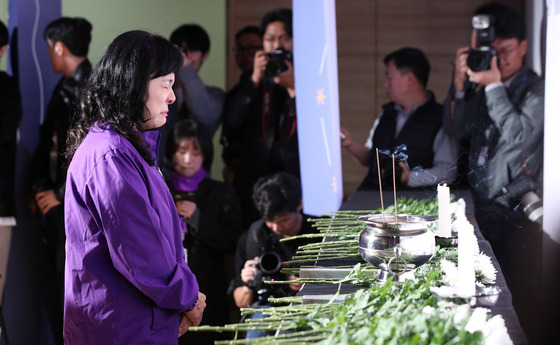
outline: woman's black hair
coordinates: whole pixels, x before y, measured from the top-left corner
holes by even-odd
[[[284,28],[289,37],[293,37],[292,28],[292,10],[288,8],[280,8],[267,12],[261,20],[260,29],[260,36],[263,37],[266,31],[268,25],[273,22],[279,21],[284,24]]]
[[[129,31],[118,36],[107,48],[87,81],[81,96],[79,120],[74,124],[68,134],[67,147],[68,162],[70,162],[76,150],[92,126],[97,120],[102,125],[108,124],[127,139],[150,165],[155,164],[155,158],[147,147],[145,142],[133,126],[140,127],[145,120],[145,116],[147,109],[145,105],[148,97],[148,85],[151,80],[172,73],[177,73],[182,66],[183,59],[181,54],[176,47],[163,37],[144,31]]]
[[[191,119],[184,119],[179,121],[174,125],[172,133],[168,136],[166,146],[166,156],[169,162],[173,162],[173,156],[180,146],[183,140],[189,140],[192,142],[197,143],[200,150],[203,156],[203,166],[207,172],[209,172],[213,161],[213,145],[211,136],[205,126]]]

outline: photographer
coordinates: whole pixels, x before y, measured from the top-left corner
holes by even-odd
[[[463,140],[468,170],[464,171],[475,197],[475,215],[484,236],[491,244],[513,296],[513,303],[522,324],[528,336],[537,333],[533,324],[537,303],[533,298],[538,295],[536,289],[541,263],[542,234],[539,215],[529,203],[538,202],[542,192],[544,97],[544,81],[523,64],[528,45],[523,18],[512,9],[493,3],[478,8],[474,14],[471,46],[457,49],[452,86],[445,104],[444,127],[459,140]],[[478,54],[480,58],[473,58],[473,54]],[[490,25],[478,25],[485,22]],[[528,203],[527,196],[532,197]],[[488,16],[485,20],[481,15]]]
[[[292,11],[288,9],[278,9],[267,13],[261,21],[260,30],[263,41],[263,49],[255,53],[253,70],[250,78],[245,78],[236,86],[236,91],[228,94],[224,108],[224,156],[234,175],[233,183],[238,193],[243,209],[244,220],[246,225],[259,218],[259,214],[252,204],[251,193],[254,184],[260,177],[277,172],[284,171],[299,177],[300,172],[297,133],[297,123],[295,103],[294,71],[292,61],[293,42],[292,37]]]
[[[281,238],[291,237],[301,234],[317,232],[306,219],[310,218],[302,213],[302,199],[300,181],[290,174],[281,172],[258,180],[254,188],[253,196],[255,204],[263,219],[255,221],[245,233],[239,238],[235,260],[237,274],[230,286],[236,305],[241,308],[248,307],[252,305],[256,307],[267,307],[269,296],[280,297],[293,295],[301,288],[301,284],[279,285],[262,284],[266,280],[291,280],[296,278],[279,273],[282,265],[278,264],[291,259],[299,246],[312,242],[312,239],[298,239],[284,242],[280,242]]]

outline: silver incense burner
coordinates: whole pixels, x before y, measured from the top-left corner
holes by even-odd
[[[407,279],[414,279],[414,269],[430,260],[435,251],[435,237],[432,231],[428,229],[427,224],[437,221],[436,217],[404,214],[385,214],[362,215],[356,219],[366,224],[360,235],[359,242],[359,250],[362,257],[375,267],[381,270],[378,281],[383,284],[389,277],[394,276],[394,281],[401,282]]]

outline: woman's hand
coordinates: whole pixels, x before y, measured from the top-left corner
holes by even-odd
[[[193,325],[186,315],[186,313],[183,313],[181,316],[179,328],[178,337],[182,336],[182,335],[188,331],[189,327]]]
[[[206,297],[203,293],[199,292],[198,294],[198,298],[195,307],[191,310],[189,311],[184,313],[188,320],[188,324],[187,331],[189,326],[198,326],[200,323],[202,319],[203,313],[206,306],[205,299],[206,301]]]
[[[190,201],[184,200],[180,201],[176,201],[176,207],[178,212],[180,216],[188,218],[190,218],[195,211],[197,207],[195,203]]]

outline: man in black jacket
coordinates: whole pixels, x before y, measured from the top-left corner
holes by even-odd
[[[47,284],[47,308],[56,344],[62,344],[64,255],[65,238],[63,200],[66,180],[65,157],[67,133],[74,119],[83,83],[90,74],[91,65],[87,57],[91,35],[92,26],[86,19],[62,17],[48,24],[44,31],[44,37],[48,46],[48,52],[54,72],[62,74],[62,78],[56,86],[51,97],[44,120],[39,131],[39,144],[34,154],[33,181],[34,199],[39,210],[43,216],[44,238],[46,244]]]
[[[3,292],[6,280],[7,265],[9,255],[12,227],[16,225],[15,212],[15,202],[14,195],[16,156],[16,134],[22,114],[20,90],[16,80],[4,72],[0,72],[0,176],[0,307],[2,304]],[[6,54],[8,48],[9,34],[7,29],[3,22],[0,21],[0,57]]]
[[[282,263],[291,259],[299,246],[313,242],[313,239],[296,239],[280,243],[281,238],[287,238],[302,234],[317,232],[308,221],[309,216],[302,214],[302,198],[300,181],[292,175],[284,172],[274,174],[260,178],[254,186],[253,199],[262,218],[252,223],[248,231],[241,235],[238,244],[235,257],[236,275],[230,286],[236,305],[241,308],[253,305],[257,307],[265,307],[269,305],[268,296],[281,297],[293,295],[301,288],[301,284],[297,283],[276,286],[263,284],[264,280],[291,280],[295,277],[280,273]],[[247,337],[255,337],[260,335],[249,332]]]

